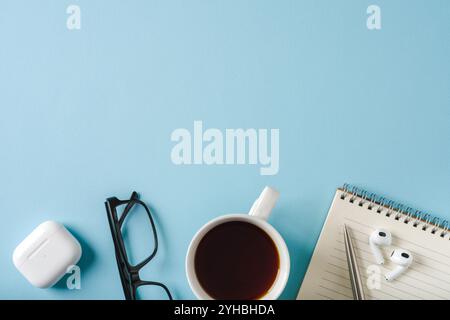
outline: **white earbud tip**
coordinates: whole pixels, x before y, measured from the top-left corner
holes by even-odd
[[[385,261],[383,257],[382,257],[378,251],[376,252],[374,252],[374,253],[376,257],[375,258],[375,262],[379,265],[384,265]]]

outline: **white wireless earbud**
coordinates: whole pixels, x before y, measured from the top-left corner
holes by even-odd
[[[369,240],[369,244],[374,257],[377,264],[384,264],[384,258],[382,253],[380,249],[381,246],[387,246],[391,245],[392,240],[392,236],[390,232],[388,230],[384,229],[376,229],[370,236]]]
[[[386,280],[388,281],[392,281],[394,280],[402,274],[411,264],[413,260],[413,256],[412,255],[409,251],[402,249],[395,249],[392,253],[390,258],[393,263],[398,264],[396,268],[385,275]]]

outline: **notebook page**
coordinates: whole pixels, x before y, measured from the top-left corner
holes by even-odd
[[[381,213],[377,213],[378,204],[369,210],[369,202],[357,197],[355,201],[351,204],[349,194],[345,199],[341,199],[343,191],[337,190],[305,277],[298,295],[297,299],[353,299],[348,270],[343,235],[343,223],[347,225],[352,238],[367,299],[450,299],[450,242],[448,233],[444,238],[440,237],[439,232],[432,234],[430,226],[426,231],[421,230],[424,222],[413,228],[413,222],[404,223],[404,216],[397,220],[394,212],[390,217],[386,217],[387,209],[382,207]],[[377,228],[386,228],[392,233],[393,239],[391,246],[382,248],[385,259],[385,266],[376,265],[368,243],[369,235]],[[414,259],[407,271],[394,281],[388,283],[384,278],[384,274],[396,267],[389,259],[390,254],[395,247],[406,249],[412,253]],[[368,266],[374,266],[382,272],[377,276],[369,272]],[[379,288],[372,286],[379,278]],[[368,279],[372,289],[367,288]],[[364,203],[360,206],[361,199]]]

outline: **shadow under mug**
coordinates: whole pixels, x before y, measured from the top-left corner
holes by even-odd
[[[198,299],[209,300],[213,299],[202,287],[196,274],[195,265],[195,259],[197,247],[204,236],[213,228],[226,222],[239,221],[250,223],[262,229],[273,241],[277,249],[279,257],[279,269],[276,277],[271,287],[263,296],[258,299],[263,300],[275,300],[281,295],[287,283],[290,270],[290,259],[288,250],[285,242],[281,236],[275,228],[267,222],[268,214],[259,215],[256,211],[254,214],[230,214],[218,217],[204,225],[194,236],[189,246],[186,258],[186,273],[189,284],[193,292]]]

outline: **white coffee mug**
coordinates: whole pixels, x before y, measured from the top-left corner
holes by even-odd
[[[288,280],[290,269],[290,259],[288,250],[285,242],[281,236],[275,228],[267,222],[267,220],[279,196],[277,191],[269,187],[266,187],[251,208],[249,214],[228,214],[214,219],[203,226],[194,236],[189,246],[186,258],[186,273],[189,284],[193,292],[198,299],[207,300],[213,299],[202,287],[197,277],[195,269],[195,257],[197,248],[204,235],[208,233],[212,228],[224,223],[234,221],[242,221],[253,224],[263,230],[273,241],[277,249],[279,256],[279,269],[276,277],[271,287],[260,299],[263,300],[272,300],[276,299],[280,296],[284,289]]]

